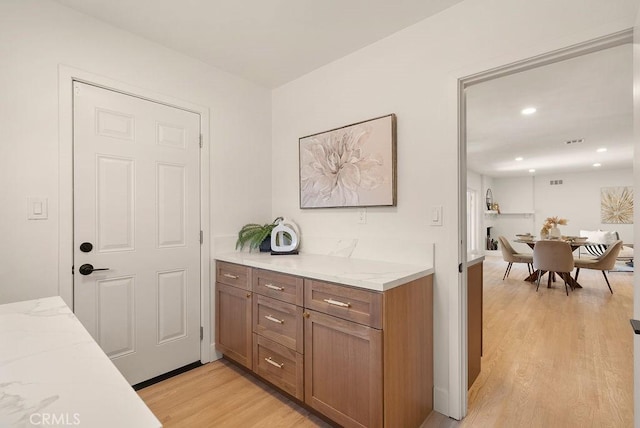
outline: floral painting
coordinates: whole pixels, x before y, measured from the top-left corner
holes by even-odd
[[[633,188],[629,186],[626,187],[609,187],[601,188],[601,222],[605,224],[633,224]]]
[[[383,206],[396,206],[396,116],[392,114],[301,138],[299,142],[300,170],[300,208]]]

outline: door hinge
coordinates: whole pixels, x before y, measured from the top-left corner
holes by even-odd
[[[201,133],[199,136],[199,147],[202,148],[203,146],[203,136]]]
[[[72,265],[72,269],[70,270],[73,272],[71,272],[73,276],[75,274],[74,269],[74,265]]]
[[[202,342],[204,333],[203,329],[203,326],[200,326],[200,339]]]
[[[202,246],[203,243],[203,232],[201,229],[200,234],[200,242]]]

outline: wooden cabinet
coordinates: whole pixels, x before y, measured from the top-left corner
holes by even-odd
[[[468,344],[467,348],[468,356],[468,388],[470,388],[478,376],[481,370],[481,363],[483,334],[482,330],[483,318],[483,263],[479,262],[468,267],[467,272],[467,286],[468,326]]]
[[[303,355],[304,351],[303,334],[303,278],[260,269],[252,269],[252,289],[254,293],[253,309],[254,361],[254,372],[265,379],[302,401],[304,397],[304,388]]]
[[[216,287],[216,348],[228,357],[250,369],[252,368],[252,335],[251,331],[252,295],[249,291],[217,282]]]
[[[291,395],[302,401],[304,397],[303,380],[303,355],[285,346],[254,333],[254,372]]]
[[[377,292],[314,280],[305,280],[305,286],[306,290],[305,299],[305,308],[307,308],[365,325],[380,329],[382,326],[382,305],[383,293]]]
[[[344,427],[381,427],[383,422],[382,331],[333,316],[306,309],[305,330],[305,402],[312,407]]]
[[[299,277],[269,271],[260,269],[253,269],[252,276],[252,290],[262,295],[299,306],[303,306],[303,279]]]
[[[433,302],[432,275],[426,276],[383,292],[375,291],[226,263],[217,262],[216,275],[227,275],[216,283],[216,319],[217,347],[224,354],[250,368],[244,361],[251,359],[253,372],[340,425],[347,427],[419,427],[432,410],[433,394]]]
[[[433,328],[432,307],[433,303],[432,276],[421,278],[383,292],[377,292],[313,280],[305,280],[305,403],[345,427],[419,427],[432,410],[433,392]]]

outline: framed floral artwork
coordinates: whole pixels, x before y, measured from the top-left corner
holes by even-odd
[[[300,208],[306,208],[389,206],[396,206],[396,114],[391,114],[300,138],[299,145]]]

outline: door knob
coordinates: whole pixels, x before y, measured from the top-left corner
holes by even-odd
[[[79,269],[79,273],[83,275],[88,275],[95,271],[102,271],[109,270],[109,268],[94,268],[93,265],[89,264],[82,264]]]

